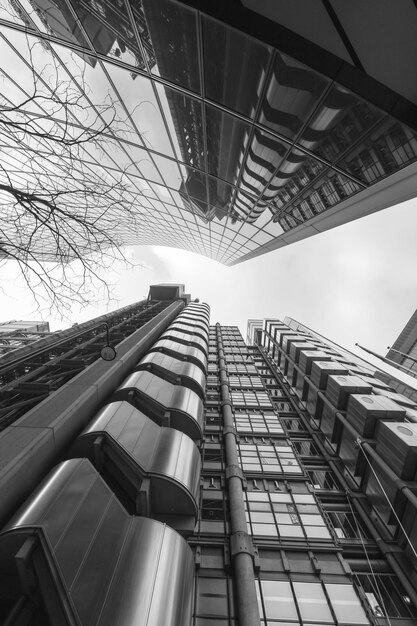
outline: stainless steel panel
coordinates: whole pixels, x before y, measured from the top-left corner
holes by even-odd
[[[161,424],[168,425],[187,434],[193,439],[201,439],[203,423],[203,403],[195,392],[182,386],[174,385],[147,371],[141,371],[130,374],[114,394],[114,400],[126,400],[130,401],[152,419]],[[130,398],[130,391],[134,391],[134,398]]]
[[[111,403],[104,408],[78,438],[70,450],[70,456],[86,456],[94,462],[97,436],[103,435],[105,439],[101,449],[102,462],[106,465],[106,457],[108,453],[111,459],[110,468],[116,466],[123,477],[123,482],[133,483],[133,491],[140,488],[142,481],[145,477],[150,478],[151,513],[157,513],[169,515],[196,515],[201,461],[198,449],[190,438],[177,430],[158,426],[145,415],[126,401]]]
[[[176,319],[180,320],[180,319],[185,321],[185,320],[190,323],[196,323],[200,325],[209,329],[209,322],[207,318],[207,316],[198,314],[182,312],[184,313],[179,314]]]
[[[208,352],[208,346],[206,341],[202,339],[199,335],[190,335],[187,333],[167,329],[161,336],[161,339],[169,339],[185,345],[190,345],[199,349],[207,356]]]
[[[150,371],[170,382],[174,384],[178,383],[193,390],[203,399],[206,385],[206,377],[201,368],[190,362],[180,360],[160,352],[151,352],[142,359],[135,368],[135,371],[146,370]]]
[[[207,356],[198,348],[173,341],[169,339],[161,339],[150,348],[149,352],[161,352],[182,360],[193,363],[202,369],[205,374],[207,370]]]
[[[208,328],[206,328],[201,324],[192,322],[188,320],[181,319],[177,319],[169,326],[169,330],[177,329],[181,332],[186,332],[190,334],[197,334],[201,336],[204,340],[208,342],[209,334]]]
[[[170,325],[167,331],[176,331],[190,335],[196,335],[200,337],[204,342],[208,344],[208,332],[204,332],[199,327],[192,325],[188,325],[180,322],[180,321],[176,321]]]
[[[209,331],[209,323],[207,320],[206,316],[202,316],[193,314],[182,313],[176,317],[174,321],[180,321],[184,323],[196,325],[200,327],[203,330]]]
[[[14,556],[28,537],[38,537],[37,547],[47,558],[42,561],[49,569],[54,588],[43,599],[46,605],[59,602],[70,623],[95,626],[113,626],[118,623],[127,626],[190,626],[194,569],[193,556],[190,548],[178,533],[154,520],[130,517],[119,503],[86,458],[64,462],[56,468],[0,534],[0,552],[2,567],[10,567],[9,576],[18,589],[20,583],[15,576]],[[37,562],[33,561],[35,576],[40,579],[45,576],[44,570],[37,571]],[[92,487],[99,485],[100,496],[91,500]]]
[[[129,550],[124,551],[122,567],[119,567],[100,617],[99,626],[113,626],[118,623],[127,626],[189,626],[191,618],[191,607],[194,570],[193,556],[191,550],[184,540],[173,530],[153,520],[141,519],[139,524],[133,522],[129,540]]]
[[[325,394],[331,403],[338,409],[345,411],[350,394],[371,394],[373,388],[360,378],[356,376],[346,375],[348,376],[334,375],[329,375],[328,378]]]

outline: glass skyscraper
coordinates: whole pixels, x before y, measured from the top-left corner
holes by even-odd
[[[57,192],[74,193],[75,211],[77,170],[111,186],[104,217],[98,204],[92,218],[104,219],[118,243],[164,245],[194,251],[230,265],[264,253],[415,196],[417,98],[412,86],[416,13],[412,2],[373,2],[350,14],[340,0],[277,2],[274,10],[268,2],[143,0],[4,0],[0,5],[1,112],[2,147],[0,166],[1,184],[37,191],[40,180]],[[77,147],[77,158],[70,163],[64,150],[56,157],[45,134],[53,124],[53,133],[64,132],[67,141],[87,128],[100,128],[100,145],[86,141]],[[32,239],[34,254],[55,256],[54,241]],[[134,213],[134,227],[118,217],[121,204]],[[10,197],[2,186],[0,200],[5,217],[9,216]],[[7,255],[8,228],[4,225],[0,254]],[[398,37],[396,50],[391,39]]]
[[[191,299],[182,285],[153,285],[148,299],[45,338],[41,349],[34,344],[19,349],[0,360],[0,583],[0,621],[7,625],[118,624],[125,626],[387,626],[412,626],[417,620],[416,490],[417,406],[374,377],[375,369],[346,350],[294,320],[250,320],[246,344],[237,327],[210,323],[210,305]],[[109,340],[117,353],[114,360],[104,361],[98,355]],[[108,340],[102,324],[108,325]]]

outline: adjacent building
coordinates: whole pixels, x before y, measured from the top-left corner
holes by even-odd
[[[233,0],[224,3],[207,0],[121,0],[115,3],[102,0],[12,0],[1,9],[3,32],[1,47],[3,91],[8,100],[6,116],[14,123],[30,120],[31,133],[14,133],[15,125],[4,125],[6,151],[2,154],[2,165],[18,188],[26,178],[36,190],[36,181],[49,171],[52,188],[67,170],[64,152],[48,150],[42,130],[52,106],[56,124],[79,130],[114,112],[115,118],[101,141],[86,143],[77,152],[72,166],[114,184],[114,211],[122,204],[135,209],[135,226],[121,223],[113,234],[118,243],[168,245],[201,253],[230,266],[416,196],[417,140],[416,44],[417,12],[412,0],[374,0],[357,10],[339,0],[297,0],[276,2]],[[30,237],[33,254],[48,257],[57,253],[52,239]],[[9,227],[0,237],[4,256],[17,235]],[[58,111],[54,96],[57,92],[66,109]],[[34,108],[28,94],[35,88]],[[28,156],[36,151],[36,165]],[[24,218],[20,232],[27,226]]]
[[[50,331],[48,322],[38,321],[31,321],[13,320],[6,322],[0,322],[0,358],[5,354],[10,352],[24,345],[32,343],[40,339],[49,334]]]
[[[379,625],[411,626],[417,619],[416,489],[417,406],[374,377],[374,368],[294,320],[250,320],[247,344],[237,327],[210,322],[210,305],[192,299],[182,285],[153,285],[148,299],[50,336],[42,352],[22,350],[0,368],[0,582],[0,622],[10,624],[110,624],[160,626]],[[116,351],[115,360],[101,360],[100,353],[109,342]]]

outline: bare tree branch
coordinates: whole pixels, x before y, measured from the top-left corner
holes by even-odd
[[[52,50],[45,51],[45,65],[42,73],[32,72],[32,84],[21,87],[22,97],[18,103],[9,101],[5,92],[0,98],[0,266],[11,263],[18,268],[27,288],[32,292],[39,307],[64,316],[74,303],[83,305],[96,298],[97,289],[101,288],[109,300],[111,296],[111,290],[102,273],[117,261],[129,264],[123,251],[123,234],[138,231],[136,208],[141,191],[132,184],[127,170],[118,174],[101,166],[115,142],[115,133],[128,135],[128,127],[118,115],[117,103],[108,98],[103,102],[94,104],[90,101],[82,68],[76,78],[64,77]],[[37,45],[28,41],[30,60]]]

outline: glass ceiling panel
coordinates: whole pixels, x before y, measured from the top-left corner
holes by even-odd
[[[266,91],[266,95],[261,107],[259,122],[281,133],[288,138],[295,139],[308,119],[321,98],[329,83],[327,79],[303,65],[283,54],[276,52],[275,59]]]
[[[131,74],[126,70],[110,64],[105,65],[120,97],[126,107],[133,122],[135,124],[146,147],[171,157],[175,157],[153,89],[152,81],[143,76],[139,76],[133,81]]]
[[[124,2],[114,2],[110,0],[106,0],[99,2],[95,0],[67,0],[68,8],[72,8],[82,25],[83,29],[97,53],[107,56],[112,56],[133,66],[142,69],[146,67],[141,50],[135,36]],[[64,0],[53,0],[61,7],[65,6]],[[68,14],[73,13],[68,9]]]
[[[166,0],[131,0],[132,7],[135,20],[143,45],[148,48],[148,61],[150,70],[155,74],[195,92],[200,92],[199,61],[196,15],[195,11],[185,6]]]
[[[206,106],[207,157],[209,173],[223,179],[232,184],[236,182],[243,157],[249,136],[250,129],[250,125],[229,114],[225,113],[220,110],[209,105]]]
[[[35,186],[49,183],[59,185],[68,178],[68,189],[74,189],[76,177],[84,171],[100,179],[123,185],[123,201],[133,205],[144,222],[132,233],[121,224],[119,230],[128,242],[174,245],[235,259],[326,211],[361,190],[417,160],[417,137],[414,132],[320,75],[283,54],[184,5],[170,0],[20,0],[0,0],[0,16],[10,21],[0,40],[0,104],[3,114],[24,120],[34,132],[28,134],[1,127],[2,163],[17,185]],[[67,138],[99,128],[99,141],[79,145],[76,160],[71,164],[75,177],[68,177],[69,162],[65,155],[53,154],[42,134],[65,130]],[[43,32],[42,39],[13,29],[20,24]],[[16,113],[4,108],[27,100]],[[209,103],[200,100],[201,77]],[[48,41],[49,36],[61,38],[62,46]]]
[[[361,100],[344,88],[335,85],[331,90],[322,104],[315,113],[308,125],[304,130],[300,139],[299,144],[311,151],[316,153],[331,163],[364,134],[382,117],[382,112]]]
[[[365,185],[370,185],[382,179],[417,160],[417,134],[407,127],[387,116],[377,127],[364,138],[346,152],[344,157],[336,164],[342,169],[359,180]]]
[[[166,118],[171,136],[180,160],[194,167],[202,169],[205,167],[204,160],[203,123],[202,119],[201,102],[195,98],[190,97],[177,90],[168,88],[158,84],[157,89]]]
[[[208,17],[202,16],[205,96],[250,118],[254,118],[262,89],[271,52],[271,48],[266,45],[247,36],[242,33]]]

